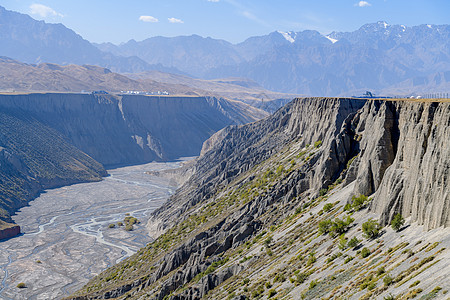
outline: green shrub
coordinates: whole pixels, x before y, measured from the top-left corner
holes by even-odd
[[[369,283],[367,287],[368,290],[372,290],[376,288],[377,284],[377,283],[373,281]]]
[[[323,210],[324,212],[328,212],[333,208],[333,204],[332,203],[328,203],[324,205]]]
[[[340,235],[344,233],[348,230],[349,225],[354,221],[354,219],[348,216],[346,220],[345,221],[338,218],[337,218],[333,221],[329,231],[332,236]]]
[[[319,140],[315,142],[314,145],[315,148],[319,148],[322,144],[322,142],[323,141]]]
[[[22,282],[21,282],[17,284],[17,288],[22,288],[20,289],[25,288],[26,288],[26,284]]]
[[[243,282],[246,286],[249,282],[250,281],[249,278],[245,278],[243,281]]]
[[[278,165],[276,172],[277,176],[280,176],[284,171],[284,166],[280,165],[279,167]]]
[[[125,230],[128,231],[132,231],[133,229],[133,225],[129,224],[128,223],[125,227]]]
[[[341,250],[345,250],[348,246],[347,239],[344,234],[342,234],[339,239],[339,243],[338,248]]]
[[[391,227],[392,225],[393,230],[398,231],[402,228],[405,222],[405,221],[401,214],[400,215],[399,213],[395,215],[391,222]]]
[[[368,202],[368,197],[362,194],[357,197],[355,196],[352,197],[352,208],[358,211],[362,209],[367,206]]]
[[[277,294],[276,290],[274,289],[270,289],[268,293],[268,297],[270,298]]]
[[[387,300],[395,300],[395,296],[394,296],[391,294],[390,294],[386,296],[382,299]]]
[[[409,288],[411,288],[417,286],[420,282],[420,280],[418,280],[416,281],[409,286]]]
[[[361,257],[364,258],[368,257],[371,253],[371,252],[368,248],[364,247],[361,251]]]
[[[344,211],[351,211],[352,208],[350,203],[347,203],[344,207]]]
[[[359,245],[360,241],[355,237],[354,237],[348,241],[347,246],[350,248],[355,248]]]
[[[344,264],[346,264],[355,258],[351,256],[350,256],[346,258],[344,262]]]
[[[109,224],[108,227],[109,228],[115,228],[116,225],[112,223],[113,224]]]
[[[381,268],[378,268],[377,272],[377,276],[379,276],[385,273],[385,268],[383,267],[379,267]]]
[[[318,229],[320,234],[324,234],[329,233],[330,229],[332,225],[332,221],[330,220],[323,220],[319,222],[319,229]]]
[[[328,189],[324,189],[326,188],[322,189],[319,191],[319,196],[324,196],[328,191]]]
[[[284,282],[286,279],[284,275],[280,273],[276,275],[274,279],[274,282]]]
[[[307,266],[310,266],[315,263],[317,259],[316,260],[315,253],[313,252],[309,254],[309,257],[307,262]]]
[[[314,288],[316,285],[317,287],[318,281],[316,280],[312,280],[310,283],[309,288],[310,290]]]
[[[387,286],[391,285],[392,284],[394,279],[388,274],[383,278],[384,285]]]
[[[268,247],[270,246],[268,245],[270,245],[272,241],[272,237],[269,236],[264,242],[265,246]]]
[[[372,239],[376,238],[379,234],[381,228],[379,224],[376,220],[370,219],[368,221],[362,224],[362,229],[364,233],[364,236],[368,239]]]

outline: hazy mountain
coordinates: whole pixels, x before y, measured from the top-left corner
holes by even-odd
[[[204,38],[197,35],[190,36],[182,36],[171,38],[157,36],[139,42],[132,40],[119,46],[116,46],[110,43],[102,44],[97,44],[97,47],[103,51],[108,51],[117,55],[128,56],[137,56],[151,64],[161,64],[167,67],[173,67],[195,76],[203,76],[209,70],[220,66],[235,65],[245,60],[242,57],[231,43],[221,40],[209,38]]]
[[[153,37],[139,42],[134,40],[118,45],[109,43],[101,44],[92,44],[61,24],[50,24],[32,19],[30,16],[6,10],[0,6],[0,56],[6,56],[28,63],[34,64],[44,62],[61,64],[98,65],[116,72],[129,72],[133,73],[154,70],[193,76],[205,79],[235,77],[251,79],[266,89],[290,93],[316,95],[351,95],[362,91],[369,90],[379,93],[388,91],[399,92],[397,85],[418,78],[426,78],[440,72],[450,72],[450,25],[424,25],[409,27],[402,25],[390,25],[383,21],[364,25],[354,32],[333,32],[325,36],[317,31],[287,32],[276,31],[264,36],[252,37],[238,44],[232,44],[226,41],[210,38],[204,38],[197,35],[170,38],[164,37]],[[442,88],[442,84],[428,80],[414,89],[418,91],[432,91]]]
[[[62,64],[89,64],[103,66],[115,71],[124,72],[138,72],[148,70],[155,70],[176,72],[175,69],[166,68],[161,65],[152,66],[148,63],[137,57],[120,57],[101,51],[70,29],[61,24],[50,24],[43,21],[38,21],[25,14],[9,11],[0,6],[0,56],[7,56],[28,63],[40,63],[44,62]]]
[[[390,25],[382,21],[365,25],[353,32],[333,32],[328,35],[323,35],[316,31],[288,32],[276,31],[264,36],[252,37],[239,44],[233,45],[224,41],[196,36],[169,38],[156,37],[139,42],[133,40],[121,45],[106,44],[96,45],[102,50],[125,56],[135,55],[152,64],[160,63],[165,66],[179,69],[189,74],[206,78],[241,77],[250,78],[266,88],[285,92],[318,95],[346,95],[368,89],[376,91],[393,90],[396,84],[413,78],[450,70],[450,25],[424,25],[409,27],[402,25]],[[434,87],[427,84],[427,89]]]

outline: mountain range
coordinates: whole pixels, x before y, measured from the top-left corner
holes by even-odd
[[[117,46],[110,44],[96,45],[99,49],[123,56],[135,55],[152,64],[160,63],[168,67],[172,67],[195,76],[207,78],[229,77],[233,76],[250,78],[268,89],[286,92],[316,95],[339,95],[360,92],[366,89],[388,92],[396,85],[408,80],[422,81],[415,79],[426,77],[441,72],[450,71],[450,25],[423,25],[411,27],[400,25],[389,25],[385,21],[372,24],[367,24],[353,32],[333,32],[328,35],[323,35],[316,31],[288,32],[275,31],[265,36],[252,37],[236,45],[220,40],[196,36],[168,38],[156,37],[137,42],[133,40]],[[449,87],[448,80],[445,89]]]
[[[118,46],[110,43],[92,44],[61,24],[51,24],[34,20],[30,16],[6,10],[0,6],[0,54],[27,63],[86,64],[102,66],[117,72],[135,73],[155,70],[205,79],[232,77],[249,78],[266,89],[288,93],[312,95],[347,95],[358,94],[368,90],[389,95],[420,94],[430,92],[448,92],[450,85],[450,25],[423,25],[410,27],[402,25],[390,25],[383,21],[364,25],[354,32],[335,32],[325,35],[316,31],[286,32],[276,31],[264,36],[251,37],[241,43],[233,44],[223,40],[195,35],[174,37],[153,37],[140,41],[131,40]]]

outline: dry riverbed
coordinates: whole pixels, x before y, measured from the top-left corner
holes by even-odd
[[[66,296],[83,286],[88,280],[106,268],[133,254],[141,247],[151,241],[145,226],[150,213],[161,205],[176,189],[176,182],[168,178],[157,177],[145,173],[179,167],[180,162],[154,163],[108,170],[110,175],[100,182],[80,184],[49,190],[44,193],[27,207],[21,209],[13,218],[21,227],[23,235],[0,242],[0,299],[54,299]],[[125,218],[127,213],[142,222],[134,225],[134,231],[125,231],[124,227],[108,228],[108,224],[116,224]],[[23,281],[27,288],[18,289],[17,285]]]

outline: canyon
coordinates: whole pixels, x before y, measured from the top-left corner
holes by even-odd
[[[43,190],[83,182],[98,181],[107,175],[104,167],[114,167],[147,163],[153,161],[167,161],[182,157],[199,155],[204,140],[220,129],[228,125],[251,122],[267,115],[264,111],[249,106],[241,102],[211,97],[141,96],[131,95],[50,93],[31,93],[27,94],[0,94],[0,162],[1,166],[0,197],[0,219],[11,223],[11,214],[39,195]]]

